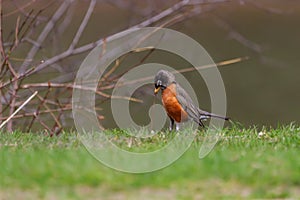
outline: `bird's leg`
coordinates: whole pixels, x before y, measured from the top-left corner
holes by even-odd
[[[202,115],[201,115],[198,123],[201,127],[205,127],[205,126],[202,121],[202,120],[205,121],[210,118],[210,116]]]
[[[173,119],[170,117],[169,116],[170,120],[169,130],[172,131],[174,127],[174,119]]]
[[[205,126],[201,120],[202,119],[200,119],[198,124],[202,127],[204,128]]]

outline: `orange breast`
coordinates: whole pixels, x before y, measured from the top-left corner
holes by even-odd
[[[176,97],[176,85],[174,84],[172,84],[163,90],[162,97],[162,102],[168,115],[169,116],[177,122],[182,122],[187,120],[188,119],[188,115],[187,114],[179,103]]]

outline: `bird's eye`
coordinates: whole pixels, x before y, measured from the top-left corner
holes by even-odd
[[[162,82],[163,81],[159,80],[155,83],[155,88],[163,87],[162,86]]]

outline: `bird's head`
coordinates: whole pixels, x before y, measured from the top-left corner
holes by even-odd
[[[165,70],[159,70],[154,79],[155,88],[154,93],[157,94],[161,88],[162,91],[163,90],[168,86],[173,83],[175,83],[175,76],[171,73]]]

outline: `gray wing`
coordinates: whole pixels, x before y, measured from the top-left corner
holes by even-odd
[[[210,117],[210,113],[201,110],[197,107],[194,104],[191,98],[185,90],[178,84],[176,84],[176,94],[178,101],[186,112],[187,112],[188,116],[200,125],[203,125],[201,121],[202,120]]]
[[[211,117],[220,118],[220,119],[229,120],[229,118],[224,116],[222,116],[204,111],[199,108],[195,106],[191,98],[185,90],[178,84],[176,84],[176,93],[178,101],[186,112],[187,112],[188,116],[194,120],[194,121],[200,125],[203,125],[201,121],[202,120],[207,119]]]

